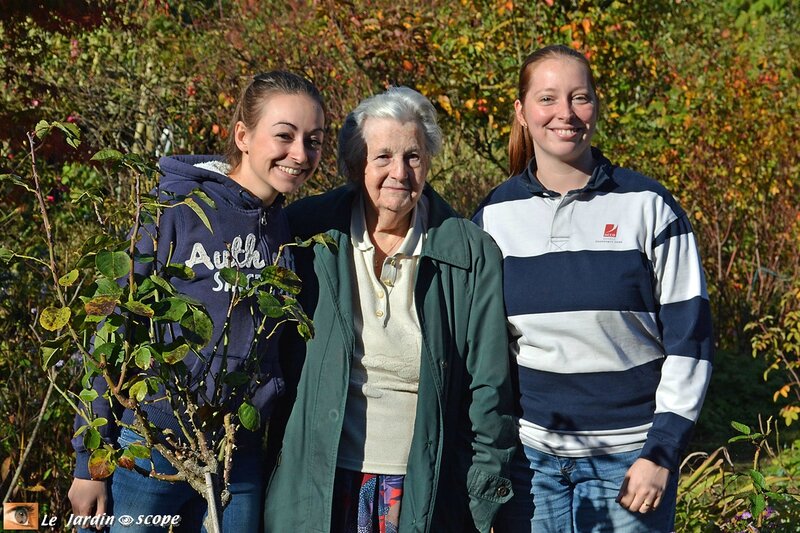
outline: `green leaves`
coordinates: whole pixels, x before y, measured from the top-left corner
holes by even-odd
[[[67,122],[67,123],[57,121],[49,122],[45,120],[41,120],[37,124],[34,131],[35,135],[41,140],[47,137],[54,128],[61,130],[65,135],[66,141],[69,146],[76,148],[80,145],[80,130],[76,124]]]
[[[178,322],[186,313],[188,309],[187,303],[177,298],[170,297],[153,304],[154,318],[157,320],[162,320],[174,322]]]
[[[282,318],[284,315],[284,311],[283,306],[276,297],[266,292],[263,291],[259,293],[257,298],[259,309],[264,315],[273,318]]]
[[[101,251],[96,255],[95,264],[98,270],[106,277],[113,280],[126,276],[130,272],[131,262],[130,258],[126,252],[118,251]]]
[[[259,429],[260,425],[260,413],[249,401],[245,401],[240,406],[238,410],[238,415],[243,427],[251,431],[255,431]]]
[[[63,335],[55,339],[49,340],[42,343],[41,349],[42,355],[42,367],[46,370],[56,364],[60,360],[62,360],[68,357],[67,349],[69,340],[67,335]]]
[[[40,325],[45,329],[49,331],[56,331],[67,325],[71,316],[71,311],[68,307],[58,308],[50,306],[43,310],[39,318]]]
[[[197,203],[193,198],[187,198],[182,202],[187,206],[197,215],[208,230],[213,234],[213,229],[207,216],[201,207]]]
[[[164,364],[173,365],[183,360],[187,356],[191,349],[190,345],[184,342],[179,338],[178,340],[166,346],[161,353]]]
[[[205,346],[211,339],[213,332],[213,324],[209,316],[205,311],[198,309],[192,309],[192,311],[182,318],[180,322],[183,334],[190,343],[200,347]]]
[[[62,276],[58,280],[59,285],[66,287],[73,285],[78,278],[79,273],[77,269],[74,269]]]
[[[92,156],[91,160],[103,162],[107,162],[112,161],[114,162],[122,160],[123,154],[117,150],[108,148],[99,151]]]
[[[152,361],[152,355],[149,346],[143,345],[134,350],[132,356],[134,360],[135,365],[142,370],[146,370],[150,368]]]
[[[299,294],[302,286],[300,279],[295,272],[284,267],[274,265],[270,265],[263,269],[260,276],[262,282],[293,295]]]

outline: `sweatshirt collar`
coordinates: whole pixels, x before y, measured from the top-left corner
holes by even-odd
[[[571,192],[584,192],[598,190],[602,188],[611,178],[612,166],[610,162],[602,153],[599,149],[592,147],[591,149],[593,158],[595,165],[589,180],[583,188]],[[527,167],[520,176],[523,182],[532,194],[542,196],[561,196],[560,193],[548,189],[537,179],[536,173],[537,168],[535,156],[529,162]]]

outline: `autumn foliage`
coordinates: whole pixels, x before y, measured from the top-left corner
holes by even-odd
[[[430,98],[438,110],[447,142],[430,175],[431,183],[462,213],[468,216],[488,191],[507,177],[506,151],[519,65],[526,54],[544,44],[563,43],[584,53],[593,65],[601,99],[598,145],[611,160],[663,181],[690,214],[704,258],[722,363],[735,366],[754,355],[762,365],[747,381],[758,384],[769,378],[769,407],[792,431],[800,414],[800,179],[800,40],[794,23],[800,19],[800,4],[787,0],[696,2],[673,0],[411,1],[262,0],[85,2],[50,2],[50,17],[20,3],[0,16],[0,173],[26,174],[25,134],[42,118],[78,125],[85,143],[76,151],[54,137],[42,150],[40,164],[58,234],[58,253],[69,258],[91,234],[90,221],[124,233],[128,224],[133,184],[125,173],[110,175],[88,161],[93,152],[106,147],[151,158],[168,153],[212,153],[221,151],[231,128],[227,118],[244,79],[258,72],[280,67],[304,73],[316,83],[326,99],[328,126],[321,169],[302,194],[319,192],[340,183],[334,160],[336,133],[346,113],[362,98],[397,83],[412,86]],[[5,493],[39,411],[27,399],[43,395],[47,385],[37,350],[46,333],[33,326],[47,297],[41,277],[17,265],[0,270],[0,487]],[[53,422],[13,489],[18,494],[39,495],[63,512],[70,473],[69,440],[71,435],[70,410],[56,400],[43,415]],[[34,207],[19,187],[0,182],[0,247],[43,254]],[[51,370],[61,387],[75,386],[76,377],[67,368]],[[96,212],[72,200],[87,193],[101,199]],[[735,505],[706,520],[719,524]],[[734,401],[746,391],[722,388]]]

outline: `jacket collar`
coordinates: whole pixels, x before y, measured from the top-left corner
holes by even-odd
[[[422,192],[428,200],[428,230],[420,257],[426,257],[464,269],[470,268],[471,260],[466,234],[460,217],[430,185],[426,184]],[[312,223],[315,231],[302,231],[308,235],[321,231],[336,230],[349,236],[353,203],[359,191],[358,186],[351,183],[338,188],[324,195],[323,208],[313,215],[318,218]]]
[[[605,157],[599,149],[592,147],[592,153],[595,164],[592,174],[588,182],[580,191],[581,192],[600,190],[605,187],[612,178],[611,177],[613,166],[609,160]],[[546,188],[536,177],[537,164],[534,156],[529,162],[528,166],[519,176],[525,186],[533,195],[546,196],[560,196],[560,194]]]

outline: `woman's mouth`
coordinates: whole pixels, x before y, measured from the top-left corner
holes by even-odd
[[[282,171],[293,176],[299,176],[303,171],[303,169],[288,167],[281,165],[277,165],[277,168]]]
[[[560,137],[571,137],[579,133],[581,131],[576,128],[563,128],[559,129],[551,129],[555,134]]]

